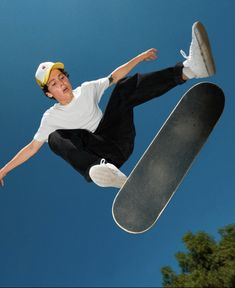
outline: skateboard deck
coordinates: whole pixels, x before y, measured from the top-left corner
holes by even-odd
[[[131,173],[123,187],[120,189],[113,202],[112,211],[113,217],[118,226],[127,232],[132,233],[141,233],[146,231],[152,227],[158,219],[180,184],[195,158],[208,138],[223,111],[225,99],[222,89],[213,83],[203,82],[194,86],[186,92],[168,118]]]

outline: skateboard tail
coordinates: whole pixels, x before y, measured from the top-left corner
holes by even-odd
[[[175,191],[171,196],[167,202],[164,207],[159,214],[156,219],[151,225],[151,226],[146,227],[146,229],[144,230],[129,230],[120,224],[119,223],[115,216],[116,215],[114,213],[112,208],[112,215],[115,222],[119,228],[120,228],[126,232],[132,234],[142,234],[146,232],[152,228],[160,217],[170,201],[174,195],[176,191],[179,188],[177,187]]]

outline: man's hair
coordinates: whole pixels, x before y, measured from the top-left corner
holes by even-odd
[[[55,100],[55,98],[53,97],[48,97],[46,93],[49,92],[48,87],[47,85],[44,85],[42,89],[44,93],[45,96],[50,99]],[[67,73],[65,70],[61,69],[59,69],[68,79],[69,77],[68,71]]]

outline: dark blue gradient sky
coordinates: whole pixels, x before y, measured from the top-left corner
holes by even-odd
[[[181,238],[185,232],[204,230],[218,238],[217,228],[234,222],[234,198],[235,186],[234,182],[235,160],[234,152],[235,130],[234,111],[235,107],[234,88],[234,52],[235,48],[234,29],[234,1],[190,0],[52,0],[45,1],[25,0],[0,0],[0,56],[1,102],[0,125],[1,129],[0,144],[0,167],[4,165],[24,146],[30,142],[38,127],[43,112],[54,103],[45,97],[35,83],[34,76],[38,63],[46,61],[63,61],[71,76],[71,81],[74,87],[85,81],[104,77],[117,67],[143,51],[153,47],[159,49],[159,58],[156,62],[142,63],[131,72],[147,72],[168,67],[183,59],[178,50],[183,49],[188,52],[191,36],[191,25],[199,19],[207,27],[217,65],[217,74],[209,80],[223,87],[226,97],[226,106],[223,116],[177,192],[154,228],[142,235],[131,235],[124,232],[117,227],[112,219],[111,208],[117,189],[103,189],[91,184],[87,184],[79,174],[49,150],[45,144],[36,156],[7,175],[4,188],[0,190],[0,286],[39,286],[81,286],[85,287],[106,286],[152,287],[161,286],[160,268],[167,264],[177,267],[173,254],[183,248]],[[135,115],[137,134],[135,151],[122,170],[128,175],[183,93],[199,80],[194,80],[171,91],[164,96],[136,108]],[[112,89],[108,89],[100,105],[104,108]]]

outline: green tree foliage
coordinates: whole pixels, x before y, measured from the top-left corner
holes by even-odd
[[[170,266],[163,267],[161,270],[163,278],[163,285],[165,288],[174,287],[191,287],[204,288],[208,287],[219,288],[226,287],[230,288],[235,287],[235,224],[232,224],[219,229],[220,239],[217,243],[211,236],[204,232],[199,232],[193,235],[191,232],[187,233],[183,236],[183,242],[187,249],[186,253],[180,252],[176,253],[175,256],[178,262],[180,269],[180,274],[176,274],[171,268]]]

